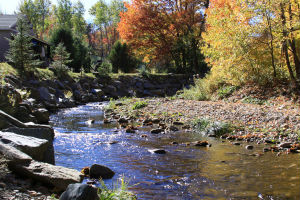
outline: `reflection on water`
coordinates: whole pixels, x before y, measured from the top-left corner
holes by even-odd
[[[103,116],[102,107],[96,104],[89,104],[75,108],[62,110],[51,116],[51,124],[55,129],[55,155],[57,165],[78,169],[97,163],[107,166],[116,172],[114,179],[105,181],[108,185],[123,176],[130,180],[130,190],[136,193],[139,199],[300,199],[300,154],[286,155],[277,156],[272,153],[267,153],[261,156],[253,156],[258,152],[262,152],[262,146],[255,146],[254,150],[246,150],[244,146],[235,146],[227,142],[223,143],[219,140],[204,138],[198,134],[181,132],[165,135],[152,135],[145,130],[135,134],[131,134],[123,132],[115,132],[115,124],[107,125],[103,123]],[[178,144],[198,140],[210,140],[212,148],[203,148],[180,145],[169,145],[173,141],[177,140]],[[161,147],[168,152],[164,155],[152,154],[147,150]],[[90,119],[94,119],[96,123],[90,124],[85,122]],[[148,138],[142,138],[140,134],[147,134]],[[113,141],[113,144],[108,144]]]

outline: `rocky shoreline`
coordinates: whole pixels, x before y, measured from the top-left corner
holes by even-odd
[[[220,101],[215,102],[209,101],[195,101],[179,99],[163,98],[134,98],[121,101],[112,102],[105,112],[105,122],[108,123],[115,121],[119,122],[121,128],[123,128],[129,133],[134,133],[141,127],[149,127],[152,134],[165,134],[170,132],[185,131],[198,131],[209,137],[216,137],[225,140],[231,141],[233,145],[240,145],[245,142],[245,148],[250,149],[254,147],[250,144],[264,144],[266,145],[262,153],[267,151],[291,153],[300,153],[300,108],[296,106],[286,107],[284,105],[278,106],[258,105],[238,103],[231,103]],[[210,145],[206,141],[196,141],[187,145],[203,146]],[[135,109],[134,105],[141,104],[143,101],[143,105],[139,109]],[[140,137],[147,137],[147,135],[143,135]]]
[[[117,80],[106,77],[99,77],[95,79],[88,77],[82,77],[77,81],[69,77],[64,80],[20,80],[16,77],[12,76],[6,76],[4,85],[0,85],[0,147],[1,165],[0,194],[2,199],[51,199],[50,195],[53,193],[59,193],[66,190],[67,186],[72,183],[81,182],[84,175],[77,171],[61,167],[55,165],[53,144],[54,132],[52,128],[46,125],[40,124],[48,124],[50,113],[62,108],[68,108],[83,104],[90,102],[97,102],[114,98],[120,98],[124,96],[162,96],[174,94],[185,85],[189,84],[188,76],[182,75],[169,75],[161,77],[157,76],[152,77],[126,76],[119,76]],[[71,190],[81,190],[81,185],[72,185]],[[97,166],[101,170],[106,166]],[[69,194],[63,196],[64,198],[73,192],[69,190]],[[83,188],[86,190],[91,190],[91,188]],[[109,171],[112,177],[113,172]],[[30,179],[24,179],[25,176]]]

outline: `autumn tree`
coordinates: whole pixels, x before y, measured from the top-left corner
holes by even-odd
[[[234,84],[239,84],[251,81],[262,84],[269,83],[273,83],[274,81],[287,78],[287,74],[294,83],[300,77],[297,73],[300,71],[299,64],[299,44],[297,47],[297,39],[300,33],[296,26],[299,22],[299,9],[297,1],[283,0],[278,1],[272,0],[251,0],[247,1],[235,0],[213,0],[206,11],[207,17],[207,30],[204,35],[204,39],[206,46],[203,51],[208,61],[212,67],[212,74],[227,83]]]
[[[108,4],[104,2],[106,1],[100,0],[90,9],[90,14],[94,16],[95,16],[94,23],[95,27],[98,31],[94,31],[90,37],[90,38],[94,42],[99,44],[95,45],[99,52],[99,54],[103,61],[104,57],[107,57],[113,45],[119,38],[118,31],[116,30],[118,22],[120,21],[120,15],[119,17],[120,12],[124,11],[125,9],[124,5],[122,1],[123,0],[114,0],[109,4]]]
[[[174,63],[179,72],[199,72],[203,74],[205,71],[205,65],[199,49],[202,44],[202,34],[205,28],[205,15],[203,10],[207,8],[209,4],[209,0],[185,0],[181,1],[169,0],[152,1],[146,0],[133,0],[132,3],[126,4],[127,11],[121,14],[121,21],[118,27],[121,37],[124,40],[133,48],[136,55],[144,58],[144,61],[148,63]]]

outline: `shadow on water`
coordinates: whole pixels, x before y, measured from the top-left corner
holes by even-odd
[[[127,133],[123,131],[115,132],[116,124],[103,125],[103,113],[101,105],[93,103],[69,109],[64,109],[51,116],[51,124],[54,128],[56,134],[54,143],[56,163],[59,165],[80,170],[84,167],[97,163],[110,167],[116,172],[114,179],[104,181],[109,185],[124,175],[130,182],[130,190],[137,194],[139,199],[300,199],[300,154],[284,155],[278,156],[270,152],[257,157],[253,155],[262,151],[263,146],[255,145],[254,150],[245,150],[245,143],[240,146],[233,146],[228,142],[224,142],[214,139],[204,138],[196,133],[184,132],[162,135],[152,135],[144,129],[134,134]],[[209,149],[183,145],[170,145],[173,140],[180,144],[197,140],[208,140],[213,145]],[[168,152],[164,155],[152,154],[147,150],[161,147]],[[85,122],[90,119],[94,119],[96,123],[90,124]],[[141,134],[147,134],[148,138],[142,138]]]

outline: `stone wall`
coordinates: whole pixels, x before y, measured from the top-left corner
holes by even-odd
[[[134,75],[131,76],[126,75],[116,78],[112,78],[105,76],[99,76],[95,79],[88,77],[84,77],[77,81],[74,80],[67,76],[65,80],[30,80],[21,82],[20,80],[15,77],[11,76],[6,77],[6,86],[0,86],[0,109],[23,122],[32,122],[42,124],[47,124],[49,120],[49,112],[62,108],[74,107],[74,106],[90,102],[105,101],[111,98],[130,97],[161,97],[174,95],[179,90],[192,84],[191,79],[188,75],[152,75],[145,77]],[[26,90],[30,97],[22,100],[22,92],[25,92]]]

